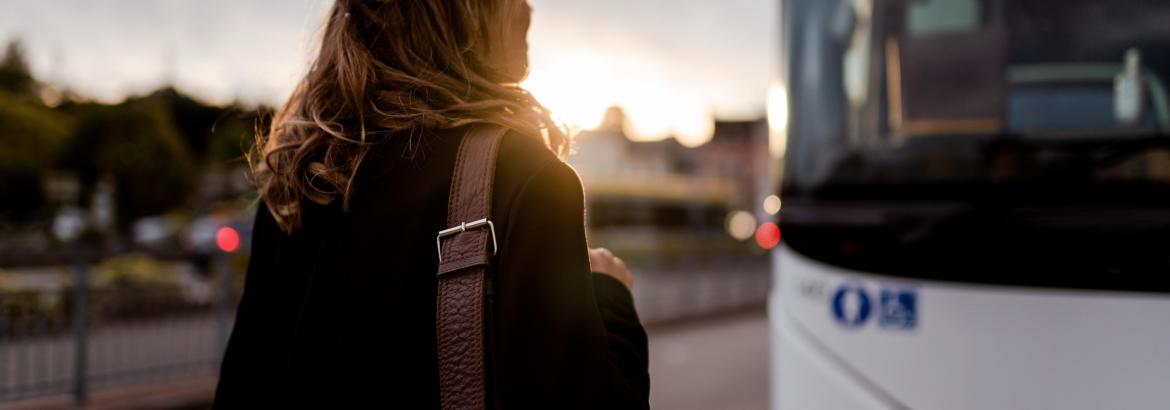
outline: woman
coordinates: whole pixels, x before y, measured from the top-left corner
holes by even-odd
[[[648,399],[647,342],[630,297],[631,277],[621,260],[604,250],[588,250],[584,233],[582,188],[576,173],[562,161],[570,143],[537,101],[517,85],[527,73],[527,33],[531,10],[525,0],[338,0],[329,14],[317,59],[250,158],[261,196],[244,294],[224,360],[216,400],[216,408],[347,407],[374,404],[403,408],[437,408],[439,403],[436,339],[436,233],[444,228],[456,150],[468,129],[486,125],[506,128],[497,159],[491,216],[499,239],[499,251],[491,262],[488,349],[489,408],[646,408]]]

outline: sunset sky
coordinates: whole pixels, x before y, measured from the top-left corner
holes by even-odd
[[[776,66],[776,40],[778,13],[776,0],[530,0],[535,10],[531,41],[532,72],[525,85],[565,122],[584,128],[596,126],[607,106],[621,105],[629,115],[634,138],[652,139],[675,135],[684,143],[697,144],[709,137],[713,117],[739,119],[762,117],[766,94]],[[0,19],[0,39],[22,38],[38,77],[110,103],[170,83],[211,102],[281,103],[304,72],[317,30],[330,0],[5,0]]]

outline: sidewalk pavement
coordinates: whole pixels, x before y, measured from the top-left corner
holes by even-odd
[[[92,393],[85,406],[78,406],[71,396],[53,396],[10,403],[0,404],[0,410],[71,410],[75,409],[98,410],[160,410],[209,408],[211,399],[214,395],[216,379],[213,375],[199,378],[175,380],[162,383],[142,384],[116,388],[101,389]]]

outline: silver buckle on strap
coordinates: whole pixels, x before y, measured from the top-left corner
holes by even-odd
[[[442,263],[442,254],[441,239],[445,237],[452,236],[466,231],[469,229],[476,229],[484,227],[488,227],[490,231],[492,243],[492,253],[493,257],[497,253],[498,249],[496,234],[493,223],[489,219],[485,218],[477,221],[460,223],[460,225],[439,231],[436,237],[436,243],[438,252],[439,262]]]

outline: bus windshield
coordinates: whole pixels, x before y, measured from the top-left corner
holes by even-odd
[[[1028,260],[1047,267],[1062,264],[1101,271],[1156,271],[1164,278],[1170,263],[1170,96],[1170,2],[1159,0],[790,0],[785,22],[785,68],[790,107],[783,181],[785,212],[781,220],[789,246],[835,264],[899,274],[917,270],[952,278],[967,276],[939,258],[976,258],[987,255]],[[1100,260],[1044,259],[1074,249],[1097,252]],[[1046,278],[1007,272],[1011,283],[1051,283]],[[1060,282],[1068,286],[1132,288],[1137,281],[1124,286]],[[1108,246],[1150,248],[1149,253],[1121,249],[1109,254]]]
[[[791,134],[788,176],[796,189],[821,189],[850,184],[1065,182],[1098,184],[1107,181],[1148,182],[1170,186],[1170,152],[1167,147],[1170,111],[1164,79],[1170,76],[1170,3],[1162,1],[1100,0],[926,0],[870,1],[838,1],[835,19],[848,21],[847,25],[831,21],[814,49],[808,47],[802,69],[817,70],[823,81],[793,84],[797,107],[811,112],[794,115]]]

